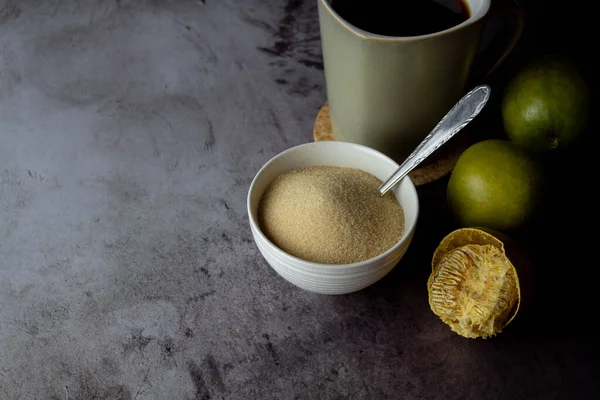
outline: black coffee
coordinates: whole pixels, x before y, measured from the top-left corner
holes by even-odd
[[[365,31],[376,34],[388,36],[417,36],[441,31],[460,24],[470,17],[468,7],[462,0],[332,0],[331,4],[334,10],[344,19],[351,24]]]

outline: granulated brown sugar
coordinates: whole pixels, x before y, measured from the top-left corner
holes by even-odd
[[[286,252],[304,260],[328,264],[345,264],[367,260],[385,252],[401,239],[404,231],[404,219],[403,210],[391,191],[380,197],[378,189],[382,183],[378,178],[360,169],[322,166],[295,169],[280,175],[271,183],[262,197],[258,212],[259,223],[263,232],[274,244]]]

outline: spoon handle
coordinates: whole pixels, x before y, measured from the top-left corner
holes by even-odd
[[[381,185],[379,191],[382,196],[407,175],[418,165],[436,150],[444,144],[478,115],[488,100],[490,95],[491,90],[488,85],[482,85],[474,88],[458,101],[455,105],[439,122],[435,127],[401,165],[388,180]]]

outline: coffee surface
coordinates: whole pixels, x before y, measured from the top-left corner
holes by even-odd
[[[332,0],[331,4],[333,9],[344,19],[351,24],[367,32],[387,36],[416,36],[439,32],[457,25],[467,20],[470,16],[468,6],[461,0],[448,0],[442,1],[422,0]]]

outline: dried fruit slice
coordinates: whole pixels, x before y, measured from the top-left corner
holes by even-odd
[[[456,333],[467,338],[487,338],[498,333],[513,320],[519,309],[521,297],[519,280],[516,269],[506,253],[504,243],[497,237],[488,232],[473,228],[464,228],[452,232],[444,238],[434,253],[432,264],[433,269],[428,282],[429,302],[431,310]]]

